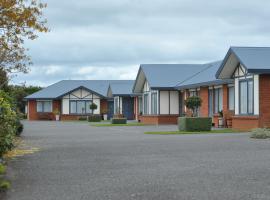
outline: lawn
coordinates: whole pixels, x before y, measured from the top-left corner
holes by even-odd
[[[118,124],[104,123],[90,123],[91,126],[98,127],[107,127],[122,126],[144,126],[146,125],[141,123],[135,122],[131,123],[123,124]]]
[[[218,130],[204,131],[193,132],[187,131],[161,131],[149,132],[145,132],[145,134],[149,134],[164,135],[173,135],[190,134],[209,134],[214,133],[212,134],[225,133],[239,133],[244,131],[242,131],[231,129],[216,129]]]

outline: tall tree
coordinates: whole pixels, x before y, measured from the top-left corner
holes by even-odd
[[[46,32],[49,30],[46,26],[46,19],[44,19],[42,11],[46,6],[46,4],[41,3],[37,0],[0,0],[0,68],[8,73],[13,72],[22,72],[26,73],[28,69],[28,65],[31,64],[31,59],[26,53],[27,50],[24,46],[24,40],[27,39],[33,40],[37,38],[37,32]]]

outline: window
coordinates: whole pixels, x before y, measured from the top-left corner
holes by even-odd
[[[209,89],[208,97],[209,95],[208,100],[209,101],[208,104],[209,117],[212,117],[213,115],[213,89]]]
[[[90,107],[92,101],[80,100],[73,100],[71,101],[70,102],[70,113],[73,114],[89,114],[93,112],[91,110]]]
[[[157,114],[157,93],[155,92],[156,93],[151,93],[151,114]]]
[[[140,116],[143,112],[143,108],[142,101],[142,97],[138,97],[138,103],[139,109],[138,109]]]
[[[239,100],[240,108],[240,114],[253,114],[254,106],[253,94],[254,94],[253,84],[253,80],[249,79],[251,80],[248,80],[240,81],[239,88],[240,96]]]
[[[37,101],[37,112],[52,112],[52,101]]]
[[[229,102],[229,110],[234,110],[235,100],[235,94],[234,87],[229,87],[228,91],[229,95],[229,100],[228,98]]]
[[[217,113],[223,110],[223,97],[222,88],[216,88],[214,91],[214,98],[215,102],[214,100],[215,108],[215,113]]]
[[[148,114],[148,94],[144,94],[144,99],[143,97],[144,105],[144,114]]]
[[[120,110],[119,101],[119,97],[115,97],[114,100],[114,113],[116,114],[120,114]]]
[[[190,91],[189,94],[190,97],[197,96],[198,96],[198,93],[195,89],[194,91]]]

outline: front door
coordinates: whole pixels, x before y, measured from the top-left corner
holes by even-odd
[[[122,100],[122,112],[124,116],[125,117],[129,120],[133,120],[134,118],[134,102],[133,98],[129,97],[123,97]]]
[[[113,117],[114,111],[114,102],[115,101],[112,100],[108,101],[108,119],[111,119]]]

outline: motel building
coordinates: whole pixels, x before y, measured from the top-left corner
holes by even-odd
[[[237,129],[248,130],[259,127],[262,128],[270,126],[270,48],[266,47],[231,47],[223,60],[210,63],[200,64],[141,64],[135,80],[65,80],[54,84],[38,92],[26,97],[28,118],[30,120],[54,120],[53,110],[58,109],[60,112],[60,120],[72,120],[77,119],[81,116],[92,114],[89,106],[93,101],[98,107],[93,114],[101,115],[107,114],[109,120],[114,115],[119,114],[131,120],[135,119],[146,124],[177,124],[177,118],[180,116],[190,116],[190,111],[185,107],[184,102],[189,96],[200,96],[202,100],[202,104],[196,116],[207,117],[212,117],[214,126],[218,127],[219,112],[223,112],[224,127],[231,127]]]

